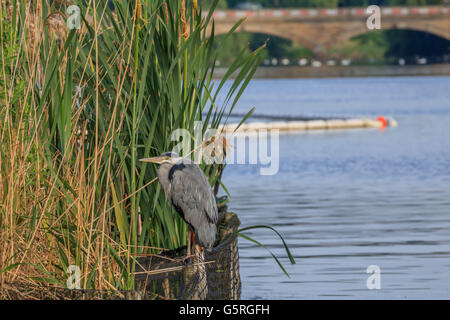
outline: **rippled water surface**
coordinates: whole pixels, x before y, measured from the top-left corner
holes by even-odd
[[[239,214],[244,226],[265,223],[273,226],[284,235],[296,259],[297,265],[289,265],[279,240],[269,230],[260,230],[248,233],[282,257],[291,278],[285,276],[266,250],[258,247],[240,238],[240,268],[243,285],[242,299],[310,299],[333,298],[379,299],[450,298],[450,77],[418,77],[414,78],[382,78],[253,80],[235,110],[242,113],[256,105],[256,113],[282,115],[394,116],[400,126],[383,131],[370,129],[288,134],[280,135],[280,166],[278,174],[271,176],[260,176],[257,166],[229,165],[225,171],[224,181],[232,197],[230,208]],[[366,286],[367,275],[366,270],[369,265],[378,265],[381,270],[381,290],[368,290]]]

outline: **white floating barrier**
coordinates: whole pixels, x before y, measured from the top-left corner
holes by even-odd
[[[223,128],[225,132],[231,133],[234,132],[244,132],[258,130],[267,130],[276,129],[280,131],[295,131],[318,130],[339,130],[346,129],[369,128],[378,128],[380,129],[388,126],[393,127],[398,126],[397,121],[391,118],[380,117],[377,119],[331,119],[317,120],[295,121],[258,122],[253,122],[242,124],[236,131],[237,123],[225,125]]]
[[[309,121],[306,121],[306,126],[307,130],[323,130],[328,128],[327,121],[323,120],[313,120]]]
[[[337,119],[335,120],[331,120],[327,121],[328,127],[328,129],[343,129],[347,128],[347,121],[345,120]]]
[[[288,131],[305,130],[307,129],[307,121],[293,121],[291,122],[287,122],[287,129]]]
[[[383,127],[383,123],[377,120],[369,120],[371,119],[367,120],[366,119],[365,123],[368,128],[381,128]]]

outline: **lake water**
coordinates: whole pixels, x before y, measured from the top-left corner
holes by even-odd
[[[230,165],[225,169],[224,182],[232,196],[229,208],[239,214],[243,226],[266,224],[273,226],[284,236],[296,260],[296,265],[290,265],[279,239],[270,230],[258,230],[247,233],[279,255],[291,278],[285,276],[267,251],[241,238],[240,242],[240,266],[243,299],[433,299],[450,298],[450,77],[401,77],[397,78],[373,78],[253,80],[236,108],[236,112],[245,112],[256,105],[255,113],[281,115],[366,116],[375,117],[379,115],[392,116],[399,122],[398,127],[384,130],[372,129],[280,134],[280,166],[278,174],[271,176],[261,176],[257,166],[243,165]],[[376,265],[380,268],[381,289],[368,290],[366,283],[369,275],[366,271],[369,265]]]

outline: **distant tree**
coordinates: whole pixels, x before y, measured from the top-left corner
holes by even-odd
[[[306,8],[317,7],[325,7],[329,8],[344,7],[366,7],[370,5],[389,6],[405,6],[440,5],[444,4],[444,0],[226,0],[229,8],[233,8],[240,3],[247,2],[260,3],[264,8],[281,7],[302,7]]]
[[[338,5],[338,0],[317,0],[316,2],[316,6],[320,8],[336,8]]]
[[[206,9],[210,8],[212,4],[215,0],[199,0],[200,5],[202,5],[202,7]],[[228,8],[228,5],[227,0],[219,0],[217,7],[217,9],[224,9]]]

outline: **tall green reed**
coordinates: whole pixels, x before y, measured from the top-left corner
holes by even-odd
[[[13,127],[8,119],[1,128],[1,142],[5,147],[0,164],[1,240],[5,245],[0,254],[0,281],[17,281],[48,282],[65,286],[67,266],[74,264],[81,269],[82,287],[104,289],[133,289],[136,256],[154,252],[162,248],[171,249],[185,244],[186,225],[165,200],[159,184],[155,182],[156,168],[136,160],[145,157],[154,156],[173,148],[176,142],[169,138],[174,129],[187,129],[194,137],[195,121],[201,121],[203,134],[209,127],[216,128],[226,119],[245,89],[260,62],[260,49],[250,54],[239,53],[223,79],[214,84],[213,77],[216,52],[212,14],[217,1],[205,17],[193,1],[164,0],[128,1],[113,0],[114,10],[104,1],[71,1],[80,7],[82,22],[80,30],[65,30],[65,6],[45,0],[31,2],[22,0],[2,3],[3,13],[11,5],[12,11],[11,24],[20,46],[20,52],[14,59],[18,77],[26,85],[19,100],[6,99],[0,114],[17,113],[15,121],[19,123],[27,116],[27,127]],[[222,105],[216,103],[218,94],[232,74],[236,75]],[[203,164],[202,168],[209,173],[212,185],[219,179],[217,167]],[[14,147],[18,142],[23,148],[14,153]]]

